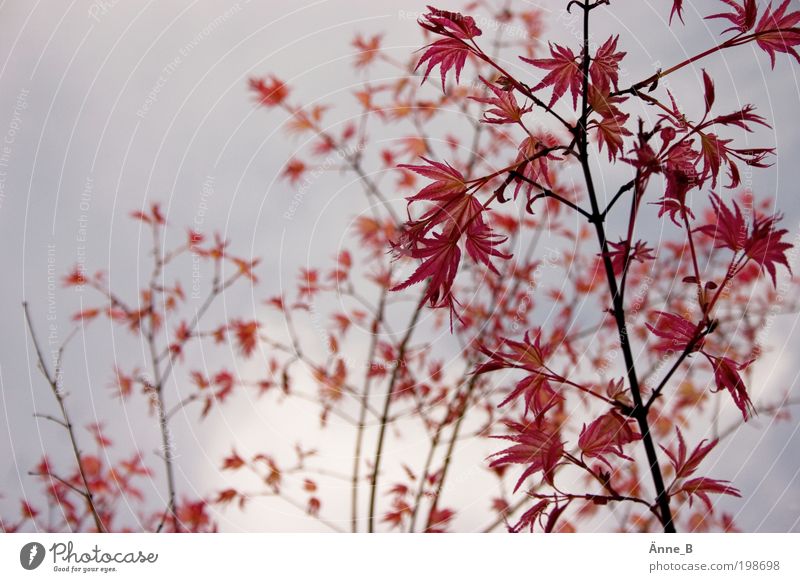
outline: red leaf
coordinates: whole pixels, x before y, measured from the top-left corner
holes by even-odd
[[[791,268],[786,255],[787,251],[793,248],[792,244],[780,240],[789,232],[785,229],[776,230],[775,225],[780,219],[780,215],[775,215],[768,218],[756,217],[752,227],[752,232],[745,246],[745,251],[748,256],[770,275],[774,286],[776,286],[777,265],[784,265],[791,272]]]
[[[234,450],[230,456],[226,457],[223,461],[222,470],[236,470],[240,468],[245,465],[244,459],[239,456]]]
[[[747,393],[745,384],[739,373],[751,364],[753,360],[740,364],[726,357],[718,357],[705,354],[713,366],[717,391],[727,389],[733,398],[736,405],[740,410],[746,422],[755,411],[751,401]]]
[[[683,24],[683,17],[682,13],[683,7],[683,0],[673,0],[673,6],[670,15],[669,23],[671,24],[673,18],[676,14]]]
[[[650,331],[661,339],[654,347],[656,350],[664,352],[675,351],[679,352],[685,349],[693,339],[697,331],[697,326],[684,318],[674,314],[659,311],[654,313],[657,315],[654,326],[647,322],[646,326]],[[693,351],[697,351],[702,345],[704,341],[699,341],[694,347]]]
[[[529,410],[536,416],[543,414],[548,410],[563,400],[563,397],[553,390],[545,375],[539,374],[533,374],[527,376],[517,383],[515,388],[497,407],[501,407],[523,395],[525,404],[525,414]]]
[[[523,343],[503,338],[498,349],[491,351],[481,345],[479,350],[491,359],[477,368],[474,374],[480,374],[500,369],[511,368],[517,368],[537,373],[544,369],[545,351],[540,343],[540,337],[538,333],[532,343],[530,339],[530,332],[526,332]],[[504,352],[502,348],[507,348]]]
[[[642,438],[632,425],[630,419],[624,417],[616,411],[613,410],[602,415],[587,426],[584,424],[578,443],[583,455],[590,458],[594,457],[610,466],[605,456],[611,454],[630,460],[623,452],[623,446]]]
[[[442,10],[436,8],[428,5],[429,13],[425,14],[419,21],[420,26],[436,34],[452,36],[459,39],[470,39],[481,35],[482,31],[477,27],[473,18],[469,16],[465,16],[457,12]]]
[[[413,196],[408,198],[409,202],[421,200],[429,200],[436,201],[450,199],[466,193],[466,184],[463,174],[448,164],[434,161],[421,157],[429,165],[408,165],[404,164],[397,167],[410,170],[434,181]]]
[[[604,117],[599,121],[594,121],[594,127],[597,131],[600,152],[605,144],[607,146],[609,161],[615,160],[620,152],[623,150],[623,137],[633,135],[625,126],[625,124],[630,116],[626,114],[620,113],[613,116]]]
[[[791,55],[800,63],[800,56],[794,47],[800,43],[800,30],[798,26],[800,22],[800,11],[785,13],[791,0],[785,0],[778,9],[773,12],[771,3],[764,13],[755,30],[756,43],[770,56],[773,69],[775,65],[775,53],[785,53]]]
[[[267,107],[274,107],[283,103],[289,94],[289,89],[286,84],[273,75],[263,79],[253,78],[250,79],[250,89],[256,93],[256,99],[260,105]]]
[[[608,240],[608,243],[612,249],[608,253],[609,258],[611,258],[612,265],[615,275],[621,275],[629,262],[636,261],[643,263],[655,259],[653,254],[654,249],[647,247],[645,241],[637,241],[631,250],[628,241],[621,241],[616,243]]]
[[[496,235],[488,225],[478,216],[469,223],[465,233],[466,237],[465,248],[470,258],[477,263],[482,263],[492,271],[496,275],[500,276],[500,273],[491,261],[491,257],[496,257],[504,259],[509,259],[513,256],[502,252],[496,247],[506,241],[507,237]]]
[[[230,503],[239,495],[236,489],[227,489],[220,491],[214,502],[222,505],[226,505]]]
[[[531,59],[519,57],[524,61],[537,67],[550,71],[533,90],[537,91],[552,85],[553,91],[549,106],[552,106],[569,88],[573,97],[573,107],[577,107],[577,100],[581,92],[583,81],[582,73],[576,56],[571,49],[551,43],[550,50],[552,58],[546,59]]]
[[[517,171],[527,180],[518,180],[514,193],[515,198],[523,188],[529,195],[534,187],[531,182],[543,183],[551,187],[553,186],[550,174],[549,161],[561,161],[559,157],[552,152],[541,156],[541,152],[551,146],[553,142],[550,136],[535,134],[524,139],[519,146],[518,153],[515,163],[520,164]]]
[[[711,109],[715,100],[715,90],[713,81],[704,68],[702,71],[703,74],[704,90],[705,108],[707,114]]]
[[[505,423],[513,433],[509,435],[495,436],[494,438],[509,440],[517,444],[492,455],[495,459],[489,464],[491,468],[512,464],[518,464],[527,465],[514,488],[515,493],[526,479],[537,472],[543,472],[545,480],[551,484],[554,476],[554,471],[563,453],[563,444],[556,433],[552,433],[544,430],[536,424],[521,424],[509,422]]]
[[[418,241],[418,245],[411,256],[424,259],[411,276],[401,283],[392,287],[391,291],[398,291],[420,282],[430,276],[431,280],[422,301],[429,301],[432,307],[449,307],[453,312],[455,305],[455,301],[452,295],[452,286],[458,271],[461,254],[458,244],[458,239],[444,234],[434,233],[431,238],[424,238]]]
[[[540,520],[544,512],[547,508],[549,504],[549,500],[541,500],[523,514],[515,525],[508,528],[510,533],[518,533],[527,527],[532,533],[535,523]]]
[[[316,497],[311,497],[308,502],[307,509],[307,513],[312,516],[318,516],[321,508],[321,501]]]
[[[63,286],[66,287],[76,286],[77,287],[81,286],[88,282],[88,280],[80,266],[76,265],[67,275],[63,277]]]
[[[591,62],[590,69],[591,82],[604,93],[609,93],[612,86],[616,90],[618,87],[619,63],[626,54],[625,52],[615,52],[619,36],[611,37],[601,46],[600,46]]]
[[[427,61],[427,65],[423,80],[423,84],[435,67],[439,65],[443,92],[445,91],[446,75],[449,70],[455,68],[456,83],[460,82],[460,74],[472,49],[461,40],[456,38],[446,38],[437,41],[427,46],[427,50],[420,59],[414,71]]]
[[[725,33],[730,31],[747,32],[755,25],[757,14],[757,5],[756,0],[743,0],[742,4],[737,4],[736,0],[720,0],[733,8],[732,12],[724,13],[719,13],[705,17],[708,19],[725,19],[730,21],[734,25],[722,32]]]
[[[445,533],[446,530],[449,523],[455,515],[454,511],[450,509],[443,509],[433,508],[430,513],[428,520],[429,524],[425,531],[428,533]]]
[[[712,207],[716,219],[713,224],[707,224],[696,230],[715,240],[715,248],[727,248],[735,252],[743,249],[747,241],[747,225],[736,200],[732,201],[732,209],[727,207],[717,195],[712,193],[711,198]]]
[[[520,107],[514,95],[513,91],[499,88],[482,77],[479,78],[489,89],[493,93],[494,97],[470,97],[471,100],[488,105],[493,107],[486,110],[484,114],[483,122],[493,124],[502,124],[519,123],[524,115],[532,110],[532,106],[524,107]]]
[[[727,481],[717,480],[701,477],[686,482],[676,491],[672,494],[685,493],[689,496],[690,507],[694,496],[699,497],[710,511],[712,511],[712,504],[708,494],[722,494],[737,497],[741,497],[739,490],[729,485]]]
[[[250,357],[256,348],[258,340],[258,336],[259,322],[255,321],[236,321],[231,324],[234,330],[237,343],[242,354],[246,357]]]
[[[690,476],[695,473],[699,466],[705,458],[718,443],[717,439],[710,442],[706,440],[701,441],[688,457],[686,444],[680,429],[676,427],[678,439],[678,451],[674,453],[662,446],[661,447],[670,459],[672,465],[675,470],[675,480],[683,479]]]
[[[696,166],[699,153],[692,149],[690,142],[684,141],[669,150],[668,158],[664,167],[664,171],[667,181],[666,192],[659,202],[661,206],[659,217],[666,213],[670,215],[672,221],[679,225],[677,217],[681,211],[686,211],[691,217],[691,212],[685,203],[687,193],[692,189],[700,185],[702,181]]]
[[[352,44],[359,52],[356,58],[355,67],[359,69],[363,68],[372,62],[379,54],[382,35],[378,34],[368,39],[364,38],[361,34],[358,34]]]

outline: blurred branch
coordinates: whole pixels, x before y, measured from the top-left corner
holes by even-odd
[[[23,305],[24,314],[30,337],[35,349],[38,361],[38,367],[50,386],[58,404],[63,421],[49,416],[43,416],[43,418],[51,419],[66,429],[78,467],[80,478],[84,488],[83,491],[53,474],[49,474],[49,476],[65,484],[84,497],[98,532],[106,532],[106,529],[100,517],[94,502],[94,497],[88,482],[81,453],[77,443],[75,432],[66,407],[63,393],[59,385],[60,366],[63,353],[66,342],[59,348],[56,363],[56,373],[51,375],[45,362],[39,341],[34,330],[27,301]],[[70,334],[68,341],[74,334]]]

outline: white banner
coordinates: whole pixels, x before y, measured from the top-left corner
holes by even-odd
[[[116,581],[169,580],[218,580],[224,582],[255,579],[266,580],[399,581],[502,580],[515,581],[585,576],[587,580],[639,581],[644,580],[800,580],[800,534],[585,534],[529,535],[456,534],[437,535],[365,534],[0,534],[0,574],[3,580],[74,580],[87,579]]]

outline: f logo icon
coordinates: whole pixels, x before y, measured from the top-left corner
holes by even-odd
[[[45,549],[43,545],[37,542],[30,542],[23,546],[20,552],[20,563],[25,570],[33,570],[41,565],[45,557]]]

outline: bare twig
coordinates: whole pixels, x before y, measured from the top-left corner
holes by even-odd
[[[79,493],[84,497],[98,532],[107,532],[98,512],[94,500],[94,496],[88,482],[81,453],[77,443],[76,435],[67,410],[63,394],[59,384],[59,376],[51,375],[45,362],[41,348],[34,330],[27,302],[23,302],[23,309],[31,340],[34,346],[40,370],[50,386],[58,404],[63,421],[58,420],[52,417],[45,417],[54,421],[64,427],[67,431],[84,489],[81,490],[71,485],[54,475],[52,477],[70,486],[70,488]],[[60,363],[63,350],[63,344],[59,351],[57,367],[60,373]]]

